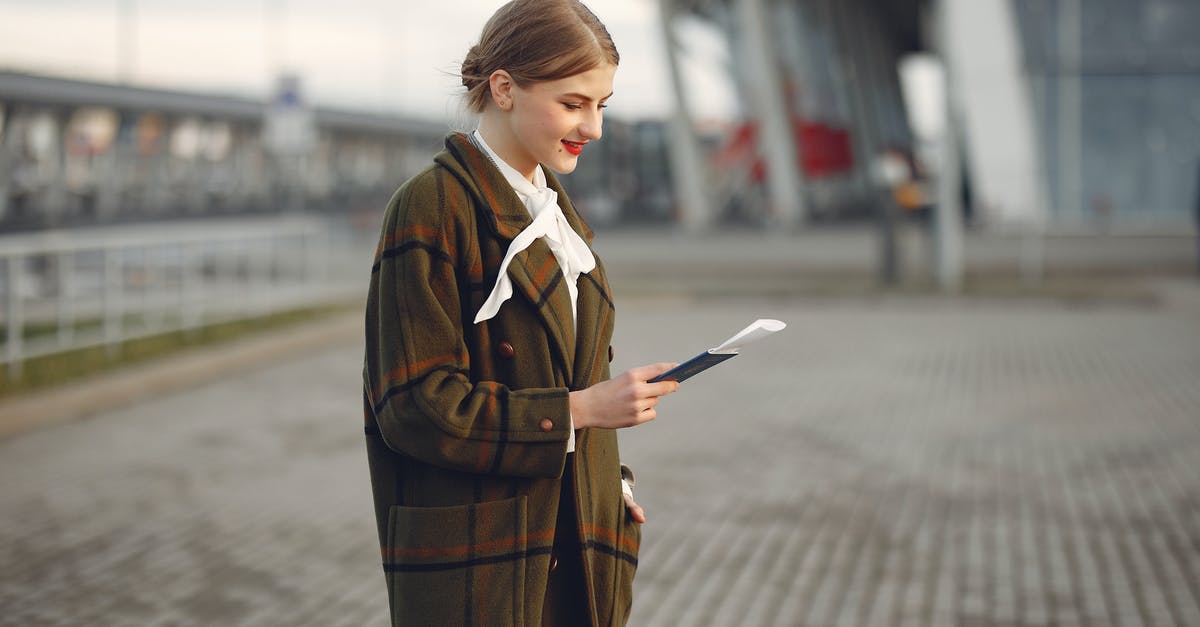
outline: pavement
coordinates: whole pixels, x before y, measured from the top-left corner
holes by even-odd
[[[1200,282],[1183,275],[1123,278],[1149,298],[969,297],[890,292],[814,294],[804,289],[737,292],[738,274],[730,272],[721,291],[641,288],[617,292],[616,371],[648,362],[689,357],[762,316],[786,320],[789,329],[689,382],[660,404],[659,420],[621,433],[622,457],[638,471],[638,501],[648,510],[631,625],[845,626],[1038,625],[1119,626],[1200,625]],[[257,349],[217,348],[206,359],[184,356],[110,376],[109,384],[172,372],[191,357],[208,365],[164,389],[135,388],[57,421],[13,431],[0,444],[0,625],[387,625],[387,602],[378,556],[360,423],[360,342],[352,317],[336,317],[263,340]],[[657,258],[631,237],[601,249],[616,283]],[[48,394],[31,406],[52,413],[62,394]],[[239,349],[242,359],[219,361]]]

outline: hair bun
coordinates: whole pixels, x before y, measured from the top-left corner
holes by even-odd
[[[480,81],[480,53],[478,45],[472,45],[462,63],[460,73],[462,83],[466,88],[470,89]]]

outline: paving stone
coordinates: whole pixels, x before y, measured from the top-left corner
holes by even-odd
[[[689,382],[659,405],[659,420],[622,433],[623,456],[639,473],[638,500],[648,510],[631,624],[741,626],[1196,625],[1200,614],[1200,312],[1166,305],[1066,307],[1047,302],[851,298],[733,301],[670,299],[620,301],[614,368],[688,357],[761,316],[787,320],[787,331]],[[359,413],[360,345],[350,344],[0,442],[0,625],[387,625],[387,601],[378,557]]]

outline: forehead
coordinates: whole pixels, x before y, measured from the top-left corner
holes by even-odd
[[[616,66],[609,64],[604,64],[593,69],[560,79],[537,83],[530,89],[551,96],[567,94],[579,94],[595,100],[604,99],[611,95],[616,70]]]

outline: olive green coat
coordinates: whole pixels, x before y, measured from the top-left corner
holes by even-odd
[[[568,393],[609,378],[614,307],[602,264],[578,280],[578,326],[573,325],[569,293],[552,252],[539,238],[508,267],[515,293],[491,320],[472,325],[475,314],[490,292],[509,243],[532,219],[498,169],[462,134],[451,134],[434,164],[402,186],[388,205],[367,298],[364,394],[368,456],[385,574],[394,625],[538,625],[547,582],[569,427]],[[628,617],[641,530],[623,506],[616,432],[587,428],[578,432],[574,460],[577,519],[592,625],[624,625]],[[590,243],[593,237],[552,175],[546,176],[570,225]]]

